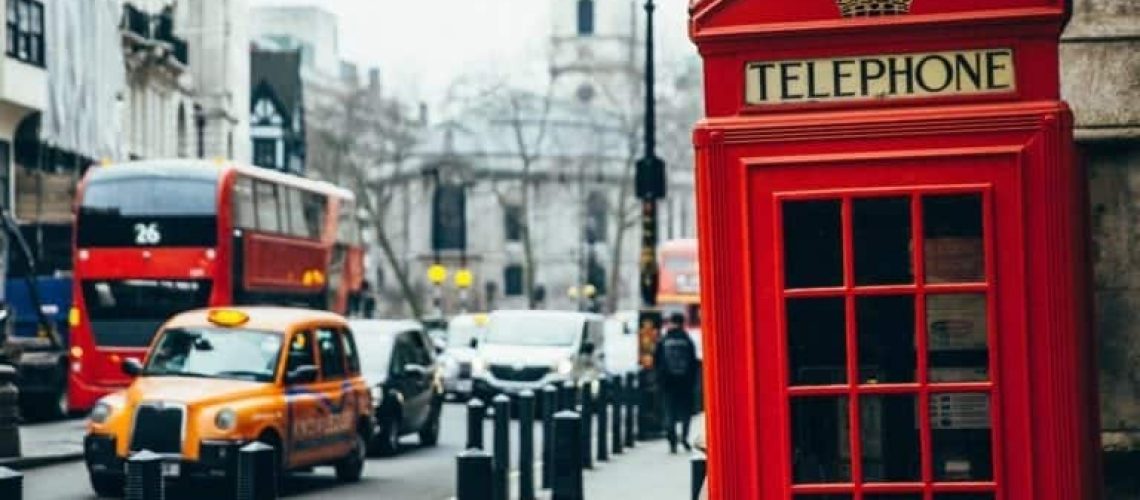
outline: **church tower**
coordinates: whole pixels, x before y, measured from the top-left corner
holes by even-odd
[[[639,84],[643,53],[638,48],[641,44],[637,0],[551,0],[553,4],[550,70],[556,82],[559,99],[575,99],[583,104],[605,106],[626,106],[640,97]]]

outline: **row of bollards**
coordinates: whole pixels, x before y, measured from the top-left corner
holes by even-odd
[[[272,500],[278,497],[278,462],[275,448],[260,442],[253,442],[241,448],[238,453],[234,497],[238,500]],[[125,500],[162,500],[166,498],[166,481],[163,474],[163,456],[142,449],[127,459],[124,494]],[[5,492],[0,485],[0,493]],[[1,494],[0,498],[10,498]]]
[[[467,450],[457,456],[457,500],[506,500],[510,498],[510,449],[509,422],[513,402],[519,419],[518,496],[519,500],[534,500],[536,496],[534,429],[536,416],[540,419],[543,438],[540,454],[541,466],[538,474],[542,488],[551,490],[553,500],[581,500],[583,496],[583,470],[602,462],[634,445],[634,425],[638,402],[635,374],[623,376],[605,377],[595,382],[580,385],[570,380],[560,386],[546,385],[538,396],[529,390],[521,391],[513,400],[502,393],[491,400],[494,415],[492,445],[490,452],[484,447],[484,422],[487,412],[487,405],[477,398],[469,401],[467,408]]]

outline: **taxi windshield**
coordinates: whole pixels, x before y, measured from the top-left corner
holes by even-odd
[[[143,376],[180,376],[245,380],[261,382],[273,382],[283,337],[278,333],[240,329],[204,328],[174,328],[164,331],[149,358]]]

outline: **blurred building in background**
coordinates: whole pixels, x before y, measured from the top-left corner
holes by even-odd
[[[305,133],[304,88],[301,75],[301,52],[297,50],[269,50],[254,48],[251,52],[251,131],[252,161],[253,165],[302,176],[305,174]]]
[[[198,109],[196,116],[198,156],[206,158],[229,158],[244,163],[250,163],[249,119],[250,65],[250,12],[247,0],[176,0],[185,5],[186,25],[184,35],[189,44],[190,66]]]

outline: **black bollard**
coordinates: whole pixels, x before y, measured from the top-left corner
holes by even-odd
[[[21,500],[22,496],[23,474],[5,467],[0,467],[0,498],[15,500]]]
[[[592,436],[594,412],[595,408],[594,401],[593,382],[584,384],[581,388],[581,398],[582,402],[581,419],[582,430],[581,434],[582,464],[584,469],[593,469],[593,446]]]
[[[236,486],[236,500],[271,500],[277,498],[278,472],[278,461],[274,447],[262,442],[255,441],[241,448],[238,453],[238,468]]]
[[[624,393],[624,385],[622,375],[615,375],[612,380],[611,389],[611,395],[610,399],[612,408],[612,450],[614,455],[623,453],[623,447],[624,443],[622,433],[623,423],[622,416],[622,412]]]
[[[535,500],[534,461],[534,393],[529,390],[523,390],[518,396],[520,441],[519,442],[519,500]]]
[[[126,500],[161,500],[165,498],[165,487],[162,475],[162,458],[158,455],[146,450],[133,454],[127,461],[125,486],[124,491]]]
[[[492,476],[493,466],[493,460],[490,454],[480,449],[469,449],[457,455],[457,500],[492,500],[493,496]]]
[[[577,411],[577,386],[575,381],[569,380],[563,382],[561,389],[559,406],[560,410],[564,410]]]
[[[638,394],[636,384],[636,373],[627,373],[625,377],[626,379],[624,395],[625,411],[625,447],[630,448],[634,448],[636,439],[635,428],[636,411]]]
[[[707,471],[707,459],[705,455],[698,452],[693,454],[690,459],[692,480],[691,487],[691,500],[697,500],[700,496],[701,490],[705,482]]]
[[[609,380],[607,376],[600,379],[598,385],[598,391],[597,398],[595,402],[597,418],[597,462],[609,461],[608,416]]]
[[[542,395],[543,399],[542,410],[543,419],[542,466],[542,487],[548,489],[552,487],[553,479],[552,473],[554,457],[553,453],[554,433],[554,421],[553,417],[557,410],[558,392],[557,388],[552,385],[547,385],[543,388]]]
[[[581,418],[579,414],[565,409],[554,416],[555,438],[554,449],[558,451],[555,456],[552,491],[552,500],[583,500],[583,484],[581,446]]]
[[[486,406],[479,398],[473,398],[467,402],[467,449],[484,449],[484,420],[486,412]]]
[[[17,372],[15,368],[6,364],[0,364],[0,458],[12,458],[21,456],[21,445],[19,429],[20,417],[19,392],[15,382],[17,378]]]
[[[497,500],[509,500],[510,493],[509,488],[510,454],[509,428],[511,399],[506,395],[501,393],[492,399],[494,411],[493,460],[493,497]]]

